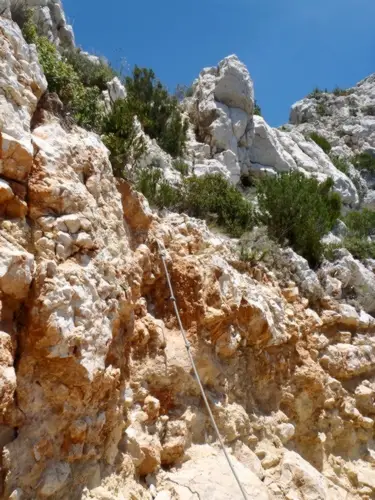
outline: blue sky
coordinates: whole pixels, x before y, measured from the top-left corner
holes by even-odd
[[[191,0],[183,2],[176,0],[105,0],[63,0],[67,17],[74,27],[77,44],[89,51],[106,57],[117,67],[122,59],[126,59],[128,66],[138,65],[153,68],[160,80],[173,91],[178,83],[189,84],[197,77],[202,67],[215,65],[225,56],[235,53],[247,66],[254,81],[256,97],[268,122],[277,127],[288,120],[290,106],[317,86],[330,89],[336,86],[348,87],[375,71],[375,0]]]

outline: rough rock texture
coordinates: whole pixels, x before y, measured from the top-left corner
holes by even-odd
[[[367,152],[375,156],[375,73],[360,82],[352,88],[347,90],[339,89],[334,92],[316,92],[294,104],[291,110],[290,121],[298,130],[306,134],[316,132],[328,139],[332,146],[332,153],[345,158],[350,162],[354,153]],[[366,175],[362,181],[364,181],[363,205],[374,209],[374,177]],[[351,175],[356,179],[356,172],[352,168]]]
[[[0,16],[0,48],[1,52],[0,73],[0,106],[1,160],[0,169],[1,175],[13,181],[22,182],[28,177],[33,161],[33,147],[31,138],[30,127],[31,118],[37,106],[37,102],[47,87],[47,83],[40,67],[35,49],[25,42],[18,26],[9,20]]]
[[[217,67],[205,68],[193,85],[194,94],[188,101],[187,108],[191,119],[194,124],[198,139],[210,146],[210,159],[216,159],[226,167],[229,172],[231,180],[235,183],[239,181],[242,161],[247,156],[247,152],[252,142],[253,132],[253,122],[252,117],[254,105],[254,97],[253,84],[247,69],[236,56],[232,55],[221,61]],[[205,163],[200,157],[201,146],[197,145],[192,145],[193,154],[196,148],[198,158],[193,158],[195,167],[200,174]]]
[[[42,31],[44,35],[57,45],[70,48],[75,46],[73,28],[67,23],[61,0],[25,0],[25,5],[33,10],[35,21]],[[5,3],[9,3],[11,14],[14,8],[15,12],[22,2],[18,0],[1,0]]]
[[[254,116],[255,134],[250,154],[251,165],[249,171],[255,173],[265,173],[269,174],[294,170],[299,170],[307,176],[313,176],[322,181],[329,177],[333,179],[335,189],[341,196],[344,203],[355,206],[359,200],[356,188],[351,180],[334,166],[329,158],[317,144],[297,131],[287,132],[270,128],[262,117]]]
[[[345,254],[318,277],[294,252],[285,251],[279,264],[285,275],[262,264],[251,266],[239,260],[234,242],[209,232],[204,223],[179,214],[154,215],[143,198],[124,181],[114,181],[106,149],[96,135],[75,127],[67,130],[48,113],[31,132],[32,115],[46,85],[32,50],[23,41],[19,30],[8,20],[1,19],[0,37],[7,63],[0,80],[2,151],[0,181],[0,393],[1,499],[109,499],[178,500],[202,498],[241,498],[219,449],[195,380],[173,310],[157,244],[163,245],[181,317],[197,367],[224,441],[250,499],[323,500],[369,500],[375,497],[374,443],[375,399],[375,335],[373,262],[364,267]],[[230,57],[213,76],[217,101],[246,112],[251,125],[250,82],[238,61]],[[4,136],[17,152],[9,161]],[[233,94],[225,82],[237,89]],[[352,301],[353,288],[358,298]]]

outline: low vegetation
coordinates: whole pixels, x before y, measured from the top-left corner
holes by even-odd
[[[183,117],[176,97],[170,95],[151,69],[135,67],[132,74],[125,79],[127,98],[113,103],[110,111],[106,111],[101,92],[107,88],[107,84],[117,74],[104,60],[92,61],[78,49],[64,50],[61,54],[54,44],[41,34],[33,20],[33,10],[25,9],[24,5],[17,8],[17,15],[27,42],[36,45],[40,63],[48,82],[48,91],[57,93],[64,106],[64,112],[72,117],[78,125],[101,134],[106,145],[109,149],[115,175],[126,176],[126,163],[135,164],[144,151],[144,142],[139,136],[139,132],[135,125],[135,116],[139,121],[145,133],[157,141],[161,148],[175,158],[183,155],[187,136],[188,122]],[[178,169],[186,168],[179,164]]]
[[[349,89],[343,89],[337,86],[336,86],[333,91],[332,93],[336,96],[338,97],[341,96],[347,96],[352,94],[353,92],[353,90]]]
[[[90,130],[100,132],[103,116],[103,108],[100,98],[101,92],[99,87],[95,86],[85,86],[77,72],[64,56],[61,56],[54,44],[48,40],[48,38],[39,34],[37,28],[32,19],[32,11],[28,9],[26,20],[23,25],[23,33],[27,42],[35,44],[37,49],[39,60],[47,80],[49,92],[56,92],[64,105],[65,112],[70,114],[76,121],[80,125]]]
[[[162,170],[158,165],[153,165],[145,169],[141,169],[137,177],[136,186],[148,199],[152,205],[158,208],[167,208],[186,213],[191,216],[203,219],[209,223],[223,228],[226,233],[236,237],[251,229],[254,221],[254,211],[251,203],[245,199],[241,193],[227,180],[219,174],[210,174],[200,177],[194,177],[185,178],[179,186],[172,186],[165,181]]]
[[[128,97],[112,103],[110,111],[105,108],[102,93],[117,73],[103,60],[91,60],[78,49],[59,51],[41,32],[32,20],[32,12],[15,1],[13,14],[18,20],[27,41],[36,45],[40,62],[48,82],[49,91],[57,93],[64,106],[64,112],[70,115],[79,125],[99,133],[110,152],[110,159],[116,176],[129,177],[129,170],[136,188],[146,196],[152,205],[160,209],[167,208],[186,213],[220,227],[231,236],[241,237],[241,259],[251,262],[263,260],[280,245],[290,245],[315,267],[321,261],[324,249],[320,239],[332,229],[340,213],[341,205],[340,197],[332,191],[333,182],[329,179],[322,184],[297,172],[286,173],[250,182],[256,186],[258,204],[256,208],[234,185],[217,173],[199,177],[188,177],[189,167],[183,160],[189,124],[180,111],[179,100],[192,94],[191,87],[179,87],[172,97],[151,69],[135,67],[132,74],[123,81]],[[358,258],[375,257],[375,243],[368,238],[375,235],[375,216],[372,211],[351,212],[344,220],[349,230],[344,245]],[[174,158],[173,168],[181,174],[182,180],[178,185],[172,185],[165,180],[162,168],[156,164],[139,169],[139,160],[146,150],[139,124],[147,135],[158,142],[161,147]],[[353,158],[353,164],[360,171],[375,173],[375,158],[368,153],[360,153]],[[325,91],[316,88],[309,96],[319,100],[320,114],[326,114]],[[329,141],[316,132],[309,135],[328,155],[332,149]],[[348,162],[333,155],[332,160],[338,169],[348,174]],[[263,226],[263,234],[253,233],[254,226]],[[347,95],[347,91],[335,88],[334,95]],[[261,115],[261,109],[255,101],[254,114]]]
[[[262,116],[262,113],[261,108],[255,99],[254,108],[253,114],[255,115]]]
[[[355,168],[360,171],[366,171],[371,174],[375,174],[375,157],[371,154],[367,152],[363,152],[358,154],[353,157],[352,162]]]
[[[346,159],[336,155],[331,155],[330,159],[336,168],[346,175],[350,174],[349,173],[349,165],[347,160]]]
[[[332,147],[328,140],[321,135],[315,132],[312,132],[309,136],[317,145],[321,147],[322,150],[327,154],[329,154],[332,148]]]
[[[343,239],[342,243],[328,245],[325,251],[325,257],[329,260],[334,260],[335,256],[334,250],[338,248],[345,248],[356,258],[361,260],[370,258],[375,259],[375,242],[373,239],[375,236],[375,212],[367,209],[349,212],[343,221],[346,225],[348,231]]]
[[[307,178],[299,172],[282,173],[275,177],[264,178],[257,186],[259,210],[258,219],[268,227],[270,236],[275,238],[282,244],[289,244],[298,253],[305,257],[312,266],[316,266],[322,259],[323,249],[321,238],[332,229],[340,213],[341,207],[341,200],[339,195],[332,192],[333,182],[330,178],[321,185],[315,178]]]

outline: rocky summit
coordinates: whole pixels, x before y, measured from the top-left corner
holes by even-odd
[[[0,437],[1,453],[0,498],[15,500],[47,499],[60,500],[148,500],[243,499],[224,456],[207,413],[176,318],[159,249],[164,252],[182,322],[210,406],[227,451],[249,500],[366,500],[375,499],[375,257],[371,253],[375,229],[373,214],[375,191],[375,74],[350,89],[317,90],[292,106],[289,123],[275,130],[257,113],[252,79],[246,66],[232,54],[213,67],[203,69],[179,103],[155,86],[154,103],[167,98],[171,112],[163,128],[152,127],[163,111],[143,117],[147,104],[137,107],[136,80],[123,81],[100,59],[78,49],[59,0],[30,0],[20,7],[18,1],[2,0],[0,24]],[[268,189],[295,178],[305,190],[309,185],[320,204],[330,188],[339,214],[324,227],[323,238],[307,242],[322,253],[312,265],[299,234],[291,232],[286,242],[276,236],[281,219],[272,218],[272,207],[262,208]],[[221,186],[213,201],[228,192],[229,201],[207,207],[216,182]],[[306,233],[324,222],[307,223],[314,210],[301,214]],[[131,103],[136,113],[124,123]],[[152,73],[137,75],[152,82]],[[205,205],[198,198],[202,184]],[[285,216],[291,224],[296,210]],[[88,94],[90,107],[81,107]],[[359,236],[359,220],[366,233]]]

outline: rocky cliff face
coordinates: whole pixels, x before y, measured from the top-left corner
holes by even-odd
[[[373,271],[344,253],[338,262],[327,264],[317,276],[303,259],[289,250],[281,251],[277,268],[239,262],[234,241],[212,234],[202,222],[178,214],[157,215],[127,183],[114,180],[107,150],[97,136],[77,127],[69,127],[50,113],[42,95],[47,87],[33,48],[26,45],[16,24],[1,17],[0,117],[1,145],[0,184],[0,297],[1,301],[0,378],[1,499],[125,499],[190,500],[215,496],[217,500],[241,497],[215,439],[176,322],[156,241],[164,244],[179,310],[213,412],[249,499],[347,500],[375,498],[374,400],[375,396],[375,281]],[[190,140],[191,151],[200,152],[203,171],[216,161],[236,179],[241,169],[278,170],[294,167],[323,176],[334,174],[336,185],[350,203],[356,203],[356,190],[348,177],[335,169],[328,157],[296,129],[286,132],[271,130],[261,118],[253,117],[253,94],[250,76],[236,58],[230,57],[213,70],[204,70],[194,87],[194,94],[188,105],[200,142]],[[355,290],[355,307],[347,302]]]

